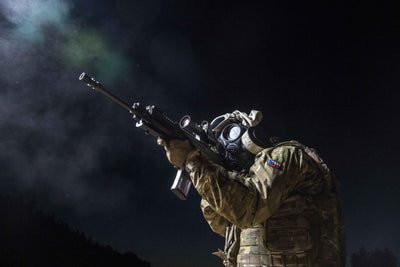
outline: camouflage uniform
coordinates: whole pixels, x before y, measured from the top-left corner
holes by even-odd
[[[188,153],[187,162],[187,167],[191,172],[191,178],[194,186],[202,197],[201,207],[205,217],[213,231],[226,238],[225,250],[220,256],[225,258],[224,265],[229,266],[248,267],[296,266],[300,267],[311,266],[345,266],[345,251],[344,228],[337,180],[314,151],[295,141],[290,141],[265,149],[256,155],[255,161],[247,175],[228,171],[204,158],[197,152]]]

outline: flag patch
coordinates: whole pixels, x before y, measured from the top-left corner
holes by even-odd
[[[271,160],[267,163],[269,164],[267,165],[277,169],[281,169],[281,164],[275,161]]]

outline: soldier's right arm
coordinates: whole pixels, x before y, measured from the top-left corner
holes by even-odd
[[[191,171],[191,179],[196,189],[212,210],[227,221],[236,225],[240,228],[247,228],[261,223],[268,219],[280,205],[282,199],[285,199],[299,181],[305,177],[311,171],[316,170],[315,165],[305,152],[298,148],[293,146],[282,146],[282,147],[266,149],[258,154],[255,161],[248,174],[245,176],[229,172],[222,167],[214,164],[198,153],[190,153],[187,159],[187,166]],[[270,166],[270,160],[279,164],[279,166]],[[214,222],[213,229],[217,228]],[[313,166],[308,168],[311,163]]]
[[[230,225],[230,223],[223,217],[216,212],[205,199],[201,199],[201,208],[204,216],[211,228],[214,232],[224,237],[225,237],[226,227]]]

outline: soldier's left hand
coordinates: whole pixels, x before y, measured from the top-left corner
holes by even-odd
[[[157,144],[162,146],[165,148],[167,157],[170,162],[175,166],[183,170],[186,166],[186,162],[187,156],[193,149],[192,145],[190,144],[188,140],[178,140],[174,139],[169,141],[168,143],[163,139],[159,137],[157,140]]]

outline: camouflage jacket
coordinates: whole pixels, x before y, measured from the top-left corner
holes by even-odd
[[[289,141],[264,150],[257,154],[255,161],[247,174],[242,174],[228,171],[223,168],[212,163],[197,153],[192,153],[187,160],[193,184],[202,197],[201,206],[205,218],[214,232],[226,237],[224,256],[230,261],[225,261],[225,265],[242,267],[249,266],[345,266],[345,250],[344,227],[337,181],[326,165],[313,150],[302,145],[296,141]]]

